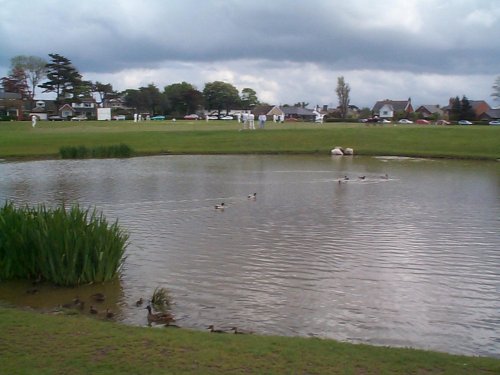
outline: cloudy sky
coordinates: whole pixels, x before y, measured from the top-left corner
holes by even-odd
[[[500,105],[491,99],[493,81],[500,73],[500,0],[291,0],[70,0],[0,0],[0,77],[8,74],[11,58],[18,55],[32,55],[49,59],[48,53],[58,53],[70,59],[86,80],[111,83],[116,90],[138,87],[153,83],[162,90],[165,85],[186,81],[202,90],[205,83],[219,80],[231,83],[240,90],[246,87],[255,89],[260,100],[273,104],[293,104],[300,101],[312,105],[338,105],[335,90],[338,76],[343,76],[351,88],[351,104],[372,107],[375,101],[383,99],[403,100],[411,96],[413,104],[447,104],[449,97],[466,95],[471,100],[485,99],[492,105]]]

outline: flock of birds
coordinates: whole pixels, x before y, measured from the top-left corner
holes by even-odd
[[[175,317],[169,312],[154,312],[150,302],[148,302],[145,308],[147,311],[147,321],[149,326],[154,324],[157,325],[161,324],[168,328],[179,328],[179,326],[175,324]],[[106,298],[103,293],[96,293],[89,296],[93,304],[89,306],[88,313],[95,316],[100,315],[107,319],[111,319],[115,318],[115,313],[108,308],[107,308],[101,313],[96,306],[105,302]],[[85,302],[78,297],[75,297],[71,302],[60,305],[59,308],[75,310],[85,311]],[[240,329],[237,327],[233,327],[227,330],[217,329],[212,324],[207,327],[209,333],[222,333],[245,334],[250,334],[254,332]],[[146,302],[142,297],[134,303],[137,307],[141,307]]]
[[[337,180],[339,184],[341,184],[350,180],[350,176],[349,178],[346,174],[343,178]],[[386,174],[378,177],[381,179],[388,180],[389,178],[388,174]],[[364,180],[368,177],[365,175],[361,175],[363,176],[358,176],[358,180]]]
[[[223,209],[227,207],[226,206],[224,202],[217,204],[214,206],[216,210],[225,210]],[[254,193],[247,196],[248,201],[249,200],[255,200],[257,196],[257,193]]]

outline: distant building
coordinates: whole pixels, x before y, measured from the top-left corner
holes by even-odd
[[[397,101],[386,99],[387,100],[377,101],[372,110],[372,114],[381,118],[392,119],[398,114],[404,114],[405,117],[414,112],[411,101],[409,97],[407,101],[401,100]]]

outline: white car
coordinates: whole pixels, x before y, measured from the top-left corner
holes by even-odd
[[[400,119],[398,122],[402,124],[412,124],[413,122],[413,121],[406,119]]]
[[[114,117],[113,115],[113,120],[126,120],[126,116],[124,115],[115,115]]]
[[[489,124],[490,125],[500,125],[500,120],[492,120],[494,121],[490,121]]]
[[[72,118],[71,117],[71,121],[82,121],[87,120],[87,117],[84,115],[78,115],[80,116],[76,116]]]
[[[471,122],[467,120],[459,120],[458,123],[460,125],[472,125],[472,122]]]
[[[226,116],[222,116],[221,115],[220,120],[232,120],[234,119],[233,116],[228,115]]]

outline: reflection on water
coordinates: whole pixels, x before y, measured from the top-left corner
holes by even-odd
[[[498,163],[394,158],[343,158],[296,156],[163,156],[122,160],[47,161],[0,164],[0,199],[33,204],[41,202],[52,204],[77,202],[98,207],[110,221],[117,217],[131,235],[131,243],[117,298],[120,319],[129,324],[146,324],[146,311],[135,306],[138,297],[150,298],[156,286],[168,287],[174,300],[173,310],[181,326],[204,330],[210,323],[220,327],[236,326],[267,334],[314,336],[385,345],[418,347],[457,353],[500,356],[500,167]],[[0,297],[16,303],[37,304],[23,294],[23,301],[12,301],[7,282],[0,285]],[[63,299],[53,291],[42,291],[46,298]],[[223,202],[228,206],[223,211],[214,209],[214,205]],[[247,195],[255,192],[258,199],[248,199]]]

